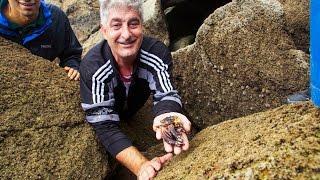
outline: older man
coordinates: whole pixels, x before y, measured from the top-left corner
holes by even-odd
[[[64,12],[57,7],[52,5],[45,4],[45,2],[41,0],[0,0],[0,36],[4,37],[22,45],[28,49],[34,54],[42,57],[51,61],[58,57],[60,60],[60,66],[65,69],[70,79],[77,80],[79,79],[80,75],[78,71],[80,63],[82,51],[82,48],[75,35]]]
[[[125,118],[129,117],[136,113],[138,109],[142,107],[150,95],[153,94],[154,105],[153,109],[155,116],[153,124],[153,128],[156,132],[156,139],[164,138],[159,127],[162,119],[176,117],[180,119],[185,132],[190,131],[191,124],[187,118],[181,114],[181,102],[180,97],[172,85],[170,73],[172,68],[172,60],[170,52],[164,44],[152,38],[143,36],[142,29],[142,5],[140,0],[100,0],[101,31],[105,39],[90,50],[81,62],[80,71],[81,76],[80,87],[82,102],[82,106],[86,113],[86,119],[92,125],[95,130],[97,135],[108,152],[135,174],[141,179],[148,179],[154,177],[161,168],[165,162],[169,160],[172,156],[171,152],[177,154],[188,149],[189,147],[188,139],[185,133],[182,133],[181,140],[178,144],[174,144],[164,141],[164,149],[169,153],[161,157],[157,157],[150,161],[139,152],[132,144],[128,137],[119,130],[119,120]]]

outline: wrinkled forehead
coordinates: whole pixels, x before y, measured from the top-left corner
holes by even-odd
[[[124,21],[135,18],[135,19],[139,19],[141,22],[142,18],[141,15],[138,10],[135,9],[129,6],[122,5],[118,5],[116,6],[111,7],[108,9],[108,13],[109,15],[107,21],[108,22],[112,21],[112,20],[116,19]]]

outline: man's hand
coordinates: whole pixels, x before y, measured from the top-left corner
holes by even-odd
[[[130,146],[130,147],[126,148],[116,155],[116,159],[122,164],[126,167],[138,177],[138,180],[148,180],[154,178],[157,174],[157,173],[164,165],[167,161],[171,160],[172,156],[173,156],[171,152],[161,157],[157,157],[153,159],[150,161],[134,147]]]
[[[66,66],[65,68],[64,66],[64,69],[68,74],[69,79],[71,80],[75,80],[76,81],[80,79],[80,73],[76,70],[70,67]]]
[[[148,180],[155,177],[156,176],[158,171],[160,171],[163,166],[166,162],[171,160],[173,155],[171,154],[173,153],[169,153],[161,157],[156,157],[151,160],[152,161],[147,161],[143,164],[142,165],[140,169],[137,178],[138,176],[138,180]]]
[[[156,137],[158,140],[163,139],[162,135],[161,130],[159,127],[161,124],[161,120],[165,119],[166,117],[175,116],[177,116],[181,121],[183,129],[184,127],[185,132],[189,132],[191,129],[191,124],[187,117],[180,113],[174,112],[172,112],[168,113],[162,114],[154,118],[153,129],[156,133]],[[182,133],[181,137],[183,141],[183,145],[180,147],[181,146],[171,145],[167,143],[167,142],[163,140],[165,152],[174,152],[174,154],[180,154],[182,150],[184,151],[188,150],[189,146],[189,142],[186,133],[182,132]]]

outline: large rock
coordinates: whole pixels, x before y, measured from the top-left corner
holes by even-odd
[[[110,170],[106,156],[103,149],[99,146],[95,138],[93,131],[84,120],[84,114],[80,107],[79,89],[78,82],[69,81],[65,72],[55,64],[43,59],[30,54],[26,49],[0,38],[0,132],[0,179],[103,179]]]
[[[310,33],[309,28],[310,30],[309,21],[310,23],[309,16],[310,12],[309,9],[310,5],[310,1],[308,0],[279,0],[279,2],[283,5],[284,11],[284,16],[286,23],[286,29],[288,32],[293,38],[295,44],[297,48],[304,51],[305,52],[309,52],[310,38]]]
[[[315,108],[308,102],[303,104],[287,105],[268,111],[224,122],[218,125],[209,127],[200,132],[191,142],[189,151],[174,158],[158,175],[156,179],[161,180],[172,179],[170,180],[181,179],[189,180],[198,179],[320,179],[320,110]]]
[[[83,56],[86,55],[87,52],[94,46],[98,43],[102,41],[104,39],[102,33],[99,31],[97,31],[91,35],[82,45],[83,49]]]
[[[19,179],[27,177],[31,179],[41,178],[88,179],[104,179],[108,175],[112,175],[111,170],[115,168],[118,164],[113,163],[114,161],[109,162],[104,149],[96,138],[92,129],[85,121],[85,117],[80,105],[79,86],[77,82],[69,81],[66,74],[63,69],[57,66],[56,64],[30,54],[26,49],[5,40],[0,37],[0,102],[0,125],[0,179],[7,179],[12,178]],[[152,99],[131,119],[126,122],[121,121],[121,127],[139,150],[144,151],[152,146],[161,142],[156,139],[152,127],[153,118],[151,113]]]
[[[90,36],[92,34],[98,30],[100,26],[99,5],[99,1],[97,0],[63,0],[65,1],[57,0],[47,0],[47,2],[56,5],[62,9],[67,15],[74,31],[79,41],[82,43],[87,40]]]
[[[157,0],[144,0],[143,7],[144,28],[144,33],[149,36],[152,37],[156,38],[163,42],[167,45],[169,45],[169,34],[168,34],[166,22],[164,13],[161,7],[161,1]]]
[[[308,66],[309,56],[302,51],[297,50],[292,40],[285,30],[283,16],[284,11],[280,3],[275,0],[236,0],[218,9],[208,17],[198,31],[195,43],[183,49],[176,51],[173,55],[175,60],[174,77],[184,101],[184,107],[197,126],[201,128],[218,123],[227,119],[246,115],[282,105],[286,96],[296,91],[307,88],[308,84]]]

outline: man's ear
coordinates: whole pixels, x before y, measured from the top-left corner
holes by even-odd
[[[106,41],[108,36],[107,32],[107,28],[103,25],[101,23],[100,27],[100,31],[102,34],[105,40],[106,38]]]

